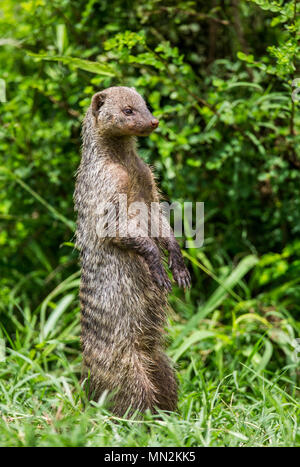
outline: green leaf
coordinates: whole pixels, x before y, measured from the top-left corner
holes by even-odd
[[[262,92],[263,92],[263,90],[262,86],[261,86],[256,83],[248,82],[237,82],[228,85],[227,89],[231,89],[236,87],[240,87],[255,88]]]
[[[62,54],[67,46],[68,42],[67,32],[65,24],[58,24],[56,28],[57,41],[57,45],[59,53]]]
[[[26,51],[27,54],[35,58],[42,60],[46,60],[60,62],[66,65],[71,66],[100,75],[112,77],[116,75],[116,73],[109,65],[78,58],[74,57],[57,55],[58,56],[53,56],[46,54],[38,54],[28,51]]]
[[[182,355],[187,350],[193,345],[196,343],[201,341],[201,340],[216,336],[216,333],[211,331],[202,330],[194,332],[194,333],[188,338],[182,343],[180,347],[178,347],[172,356],[173,361],[177,363],[178,360]]]
[[[37,193],[27,184],[21,179],[16,175],[5,167],[1,166],[0,167],[0,173],[1,171],[9,176],[17,182],[24,189],[32,195],[38,201],[46,207],[53,216],[65,224],[73,231],[75,230],[75,224],[74,222],[69,220],[64,216],[61,214],[43,198]]]

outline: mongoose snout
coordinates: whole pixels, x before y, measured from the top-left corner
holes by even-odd
[[[151,122],[151,126],[155,129],[157,128],[159,124],[159,120],[155,119],[152,119]]]

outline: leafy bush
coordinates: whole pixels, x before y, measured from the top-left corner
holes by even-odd
[[[193,278],[193,288],[185,294],[176,288],[170,298],[173,308],[170,353],[178,365],[182,385],[181,400],[184,416],[196,416],[213,396],[211,390],[217,382],[231,374],[224,384],[237,388],[238,403],[249,405],[257,396],[263,376],[276,383],[276,394],[268,392],[268,410],[277,412],[279,425],[270,436],[256,438],[253,431],[232,437],[233,442],[250,440],[248,444],[280,444],[297,442],[292,427],[294,405],[288,415],[291,425],[282,426],[285,415],[278,399],[284,388],[283,404],[295,397],[297,374],[296,339],[299,335],[300,219],[300,179],[298,94],[294,93],[299,72],[299,4],[295,1],[254,0],[239,2],[169,1],[123,2],[119,0],[81,1],[10,0],[1,6],[0,23],[1,78],[6,83],[6,102],[0,103],[0,176],[1,262],[0,293],[1,335],[6,343],[9,366],[1,370],[0,380],[4,398],[22,404],[23,390],[6,396],[13,381],[22,389],[26,372],[31,372],[32,384],[36,381],[40,390],[34,391],[35,397],[41,397],[41,390],[53,400],[56,388],[76,387],[74,376],[79,373],[78,274],[77,254],[73,246],[74,218],[72,198],[75,172],[80,160],[80,133],[81,119],[94,92],[112,85],[134,86],[144,96],[160,122],[159,129],[149,137],[139,141],[141,156],[155,167],[163,193],[172,201],[203,201],[205,205],[205,242],[203,248],[184,250]],[[220,436],[203,435],[190,439],[190,443],[216,444],[242,428],[235,424]],[[203,403],[204,380],[196,381],[204,372],[208,390]],[[235,375],[241,370],[241,391]],[[53,385],[47,389],[49,374],[53,375]],[[11,411],[8,401],[4,411]]]

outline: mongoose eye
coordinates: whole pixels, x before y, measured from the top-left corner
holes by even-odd
[[[133,114],[133,113],[132,109],[128,108],[124,109],[123,110],[123,111],[125,115],[129,115]]]

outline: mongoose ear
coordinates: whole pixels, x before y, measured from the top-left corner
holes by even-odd
[[[97,116],[99,110],[104,103],[105,101],[106,94],[102,91],[95,94],[92,98],[91,104],[92,112],[94,116]]]

